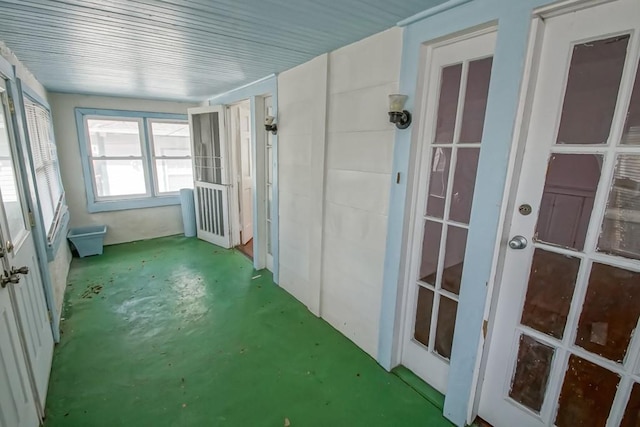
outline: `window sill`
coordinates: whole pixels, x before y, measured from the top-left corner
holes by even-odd
[[[87,208],[89,213],[93,213],[114,211],[149,208],[176,205],[180,205],[180,198],[178,194],[174,196],[149,197],[147,198],[122,200],[105,201],[89,202]]]
[[[70,217],[69,215],[69,211],[67,210],[62,217],[61,222],[52,242],[47,242],[46,249],[48,262],[52,262],[55,258],[61,245],[62,241],[66,240],[67,236],[69,221]]]

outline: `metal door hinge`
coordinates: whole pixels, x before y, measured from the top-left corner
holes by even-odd
[[[32,211],[29,211],[28,213],[29,223],[32,229],[33,228],[35,227],[35,219],[34,215]]]
[[[47,310],[47,312],[50,325],[51,324],[53,323],[53,319],[52,315],[51,310]]]
[[[8,101],[10,113],[15,113],[15,107],[14,102],[12,97],[8,97]]]
[[[488,327],[488,321],[484,319],[482,329],[483,334],[483,338],[485,338],[486,339]]]

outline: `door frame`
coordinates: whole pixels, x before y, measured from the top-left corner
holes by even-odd
[[[536,89],[545,31],[545,21],[550,18],[586,9],[608,3],[613,3],[618,0],[565,0],[534,9],[532,13],[522,82],[510,156],[500,218],[500,225],[494,250],[491,278],[488,284],[487,302],[485,308],[483,331],[484,335],[484,345],[479,348],[479,360],[475,382],[472,393],[468,419],[471,420],[478,414],[490,350],[495,343],[497,306],[506,268],[505,262],[508,249],[508,242],[511,235],[511,222],[518,198],[518,189],[521,178],[521,170],[524,161],[534,96]]]
[[[253,178],[252,189],[253,193],[254,253],[253,265],[256,270],[267,268],[267,258],[266,203],[266,191],[265,148],[266,132],[264,128],[264,97],[272,97],[274,116],[278,118],[277,87],[277,75],[271,75],[257,81],[225,93],[214,96],[208,100],[208,105],[220,105],[229,106],[248,99],[250,100],[251,108],[252,138],[252,172]],[[273,264],[273,281],[277,284],[279,280],[279,259],[278,180],[278,138],[276,133],[273,137],[273,173],[271,217],[272,221],[271,228]],[[231,237],[237,235],[238,230],[235,224],[236,229],[231,231]],[[230,221],[233,226],[235,221]]]

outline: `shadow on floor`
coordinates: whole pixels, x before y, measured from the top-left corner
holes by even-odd
[[[237,252],[224,250],[195,239],[171,237],[108,247],[102,255],[73,261],[65,301],[62,342],[56,347],[47,403],[46,427],[63,426],[285,426],[449,426],[439,410],[397,377],[384,371],[376,362],[321,319],[316,318],[301,304],[273,283],[269,271],[254,272],[247,258]]]

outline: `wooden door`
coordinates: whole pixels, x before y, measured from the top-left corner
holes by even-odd
[[[225,248],[231,247],[228,200],[229,194],[228,160],[225,133],[224,111],[222,106],[213,106],[189,109],[189,120],[192,145],[194,176],[194,191],[196,212],[197,234],[198,238]]]
[[[251,116],[250,103],[247,101],[237,105],[237,116],[238,138],[237,138],[239,158],[238,166],[239,172],[239,190],[240,210],[241,244],[244,245],[253,238],[253,193],[252,158],[251,129]]]
[[[410,255],[406,298],[403,342],[401,363],[442,393],[446,390],[457,309],[477,167],[481,144],[495,41],[495,32],[484,32],[479,35],[431,48],[425,67],[424,100],[425,114],[421,125],[413,197],[412,238],[408,251]]]
[[[637,68],[640,55],[640,1],[620,0],[545,19],[522,168],[520,175],[505,256],[480,403],[480,415],[496,426],[637,426],[640,421],[640,335],[635,333],[640,313],[640,75]]]

